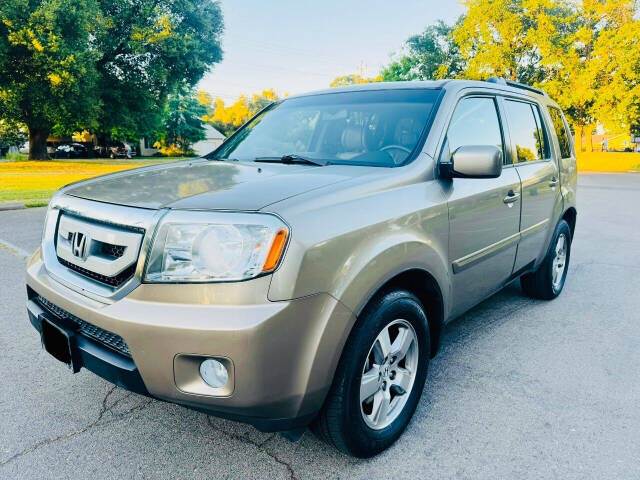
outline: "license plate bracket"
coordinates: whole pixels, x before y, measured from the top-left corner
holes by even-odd
[[[55,358],[65,364],[71,369],[73,373],[77,373],[81,369],[77,361],[74,361],[74,351],[73,347],[74,336],[73,332],[68,331],[60,327],[45,317],[41,317],[41,341],[44,349]]]

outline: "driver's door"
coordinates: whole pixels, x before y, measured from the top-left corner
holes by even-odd
[[[499,178],[453,178],[445,187],[448,197],[449,225],[449,259],[452,272],[452,315],[460,314],[503,285],[512,273],[519,235],[521,183],[516,169],[509,165],[505,165]],[[458,102],[449,126],[443,152],[444,159],[463,145],[493,145],[503,150],[503,158],[507,158],[505,137],[499,115],[496,99],[490,96],[466,96]]]

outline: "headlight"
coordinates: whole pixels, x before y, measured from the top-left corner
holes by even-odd
[[[61,196],[60,190],[51,197],[48,205],[41,236],[41,245],[43,252],[45,242],[52,238],[53,238],[57,221],[57,212],[54,212],[55,207],[57,199]]]
[[[205,282],[246,280],[274,270],[277,266],[283,253],[289,233],[287,226],[277,216],[264,214],[213,212],[171,211],[163,217],[157,228],[148,262],[144,279],[148,282]]]

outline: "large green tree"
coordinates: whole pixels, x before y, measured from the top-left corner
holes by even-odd
[[[119,138],[135,138],[156,133],[162,126],[167,97],[197,83],[213,64],[220,61],[222,56],[220,41],[223,29],[222,14],[218,3],[210,0],[99,0],[102,11],[107,21],[99,41],[101,54],[96,66],[100,75],[99,89],[102,105],[99,121],[99,134],[106,137]]]
[[[461,73],[463,66],[463,61],[458,47],[453,38],[454,27],[448,25],[441,20],[432,25],[427,27],[424,32],[409,38],[406,42],[402,52],[388,65],[382,70],[381,75],[383,81],[431,80],[457,76]]]
[[[207,107],[200,102],[193,90],[170,95],[167,108],[167,112],[164,120],[162,142],[165,145],[172,145],[184,152],[190,152],[193,143],[205,139],[205,133],[203,117],[207,116]]]
[[[135,138],[161,130],[169,95],[197,83],[212,65],[221,59],[222,14],[218,3],[211,0],[11,0],[0,3],[0,118],[24,123],[29,128],[30,158],[46,158],[46,138],[52,131],[61,134],[87,129],[106,138]]]
[[[549,46],[561,41],[563,32],[561,28],[572,17],[568,2],[551,0],[465,0],[462,4],[468,8],[464,19],[452,33],[466,64],[464,74],[466,78],[483,79],[494,76],[504,77],[510,80],[531,83],[537,80]]]
[[[21,146],[28,138],[23,128],[19,124],[0,119],[0,149]]]
[[[405,46],[404,54],[385,68],[382,75],[385,80],[433,79],[451,77],[485,80],[493,75],[543,88],[562,106],[576,132],[576,141],[580,142],[583,130],[587,132],[586,139],[596,123],[615,129],[627,129],[640,123],[640,23],[637,17],[637,6],[635,0],[464,0],[465,13],[454,27],[448,27],[440,21],[421,34],[410,38]]]
[[[610,0],[603,2],[596,0],[584,0],[575,10],[573,16],[573,28],[568,31],[554,56],[562,67],[539,81],[537,85],[544,88],[565,110],[574,126],[578,150],[584,131],[587,142],[591,142],[591,132],[597,122],[614,130],[629,130],[631,125],[640,121],[640,21],[633,17],[636,9],[634,0]],[[587,149],[591,150],[592,146],[588,144]]]
[[[9,122],[20,122],[28,127],[30,146],[30,158],[47,158],[46,139],[54,127],[63,132],[88,127],[94,127],[97,118],[98,96],[96,85],[98,76],[95,65],[98,54],[94,41],[100,29],[101,13],[95,0],[12,0],[0,2],[0,117]]]
[[[637,55],[640,50],[640,22],[634,16],[636,5],[634,0],[584,0],[577,2],[570,0],[467,0],[464,4],[468,8],[465,19],[453,34],[467,64],[463,75],[468,78],[485,79],[490,76],[500,76],[543,88],[563,107],[575,129],[578,148],[584,130],[587,141],[591,141],[591,132],[597,122],[615,129],[626,129],[638,119],[640,99],[640,62]]]

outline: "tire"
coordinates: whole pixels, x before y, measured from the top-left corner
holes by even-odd
[[[568,224],[565,220],[560,220],[557,225],[553,235],[546,255],[542,263],[537,270],[531,273],[521,276],[520,280],[522,289],[525,294],[530,297],[539,299],[550,300],[555,298],[562,292],[565,282],[570,259],[572,237],[570,228]],[[561,261],[561,255],[556,263],[558,245],[564,238],[564,261]],[[562,262],[562,271],[557,273],[554,282],[554,272],[559,266],[558,262]]]
[[[430,353],[430,339],[428,323],[423,307],[415,296],[405,290],[392,290],[379,295],[369,304],[357,322],[346,343],[329,392],[321,411],[311,426],[314,433],[331,445],[348,454],[361,458],[371,457],[386,449],[396,441],[409,423],[420,399],[426,378]],[[394,363],[381,362],[381,343],[378,339],[385,329],[389,334],[391,347],[388,359],[394,358],[393,353],[403,351],[397,348],[401,341],[394,343],[394,339],[409,338],[412,331],[414,336],[403,358]],[[389,424],[382,420],[375,425],[375,402],[379,395],[391,397],[389,414],[384,416]],[[361,382],[365,374],[372,380],[378,375],[378,391],[361,403]],[[413,381],[407,381],[407,371],[412,375]],[[376,362],[383,366],[376,371]],[[407,387],[403,394],[401,383]]]

